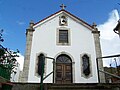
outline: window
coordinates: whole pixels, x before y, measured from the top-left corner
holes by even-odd
[[[59,30],[59,43],[68,43],[68,30]]]
[[[70,30],[65,28],[61,28],[57,30],[57,45],[70,45]]]
[[[82,68],[81,66],[82,76],[86,78],[92,77],[91,76],[91,67],[90,56],[89,58],[90,54],[89,56],[87,54],[83,54],[81,57],[81,64]]]
[[[89,57],[85,54],[82,58],[83,66],[82,64],[83,68],[83,74],[85,74],[85,76],[89,76],[90,72],[90,68]]]
[[[42,54],[41,53],[38,57],[38,74],[40,75],[44,74],[44,68],[45,60],[45,56]]]
[[[35,69],[35,76],[39,77],[40,75],[41,77],[41,72],[45,73],[43,74],[46,75],[46,63],[47,63],[45,58],[46,54],[44,53],[37,53],[36,56],[36,60],[35,64],[36,62]],[[44,63],[44,68],[43,66]]]

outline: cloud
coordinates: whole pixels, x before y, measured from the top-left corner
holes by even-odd
[[[119,19],[119,15],[117,10],[113,10],[109,15],[109,17],[107,21],[102,24],[98,25],[98,27],[97,27],[99,30],[101,34],[100,39],[101,37],[101,43],[102,55],[104,56],[108,56],[113,55],[120,54],[120,40],[119,36],[115,33],[114,33],[113,29],[115,28],[117,24]],[[104,66],[108,66],[110,63],[110,57],[109,60],[103,60]]]
[[[17,21],[17,24],[20,25],[24,25],[26,23],[22,21]]]
[[[101,32],[101,38],[104,39],[110,40],[114,38],[116,35],[113,31],[113,30],[117,24],[119,19],[119,15],[117,10],[113,10],[109,15],[109,17],[107,21],[102,24],[98,25],[98,28]]]
[[[20,65],[20,69],[22,72],[23,68],[24,60],[24,56],[19,53],[19,55],[18,53],[19,57],[16,57],[16,59]]]

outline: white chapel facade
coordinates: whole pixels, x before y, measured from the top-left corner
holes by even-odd
[[[38,67],[39,57],[40,55],[44,55],[45,57],[49,57],[54,58],[54,62],[53,64],[53,59],[45,58],[44,73],[44,77],[46,77],[49,73],[50,75],[42,82],[47,83],[62,83],[60,84],[69,83],[93,83],[104,82],[104,74],[100,73],[98,73],[98,68],[103,70],[102,61],[99,61],[97,66],[96,58],[101,56],[100,38],[99,40],[100,33],[97,28],[95,24],[91,25],[88,24],[74,15],[67,11],[62,8],[61,10],[55,13],[36,23],[31,22],[29,27],[26,32],[26,49],[24,65],[22,76],[22,82],[30,82],[39,83],[40,81],[40,77],[38,74]]]

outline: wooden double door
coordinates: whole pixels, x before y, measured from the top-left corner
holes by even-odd
[[[72,63],[70,57],[66,55],[61,55],[57,58],[56,63],[56,83],[61,84],[67,84],[72,83]]]

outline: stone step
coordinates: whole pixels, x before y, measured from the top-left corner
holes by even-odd
[[[45,90],[112,90],[112,87],[113,89],[117,87],[116,85],[111,85],[113,86],[106,84],[99,84],[93,83],[91,84],[50,84],[52,85],[48,84],[47,87],[47,89]],[[118,84],[118,86],[119,86],[119,85]]]
[[[58,84],[48,83],[44,83],[43,85],[44,89],[42,90],[120,90],[120,83],[83,83],[85,84],[81,83],[67,84]],[[14,83],[13,88],[12,86],[12,90],[40,90],[40,83]]]

